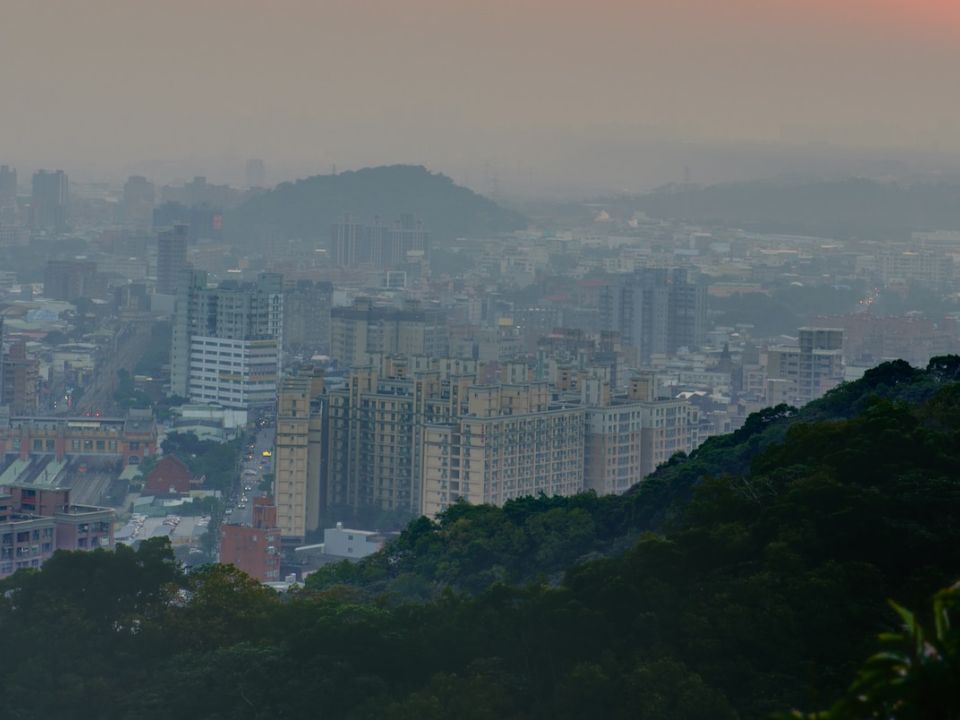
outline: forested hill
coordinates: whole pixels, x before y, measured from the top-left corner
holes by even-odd
[[[163,542],[147,541],[136,551],[58,554],[39,571],[21,572],[0,584],[0,687],[4,717],[65,719],[270,718],[531,720],[592,718],[690,720],[758,719],[777,711],[823,709],[849,685],[860,662],[876,648],[875,636],[900,622],[886,599],[922,610],[933,592],[960,579],[960,358],[951,355],[919,371],[901,363],[889,363],[798,412],[784,407],[755,416],[737,433],[712,440],[690,458],[676,460],[633,493],[617,498],[531,499],[496,508],[457,506],[434,523],[421,518],[378,557],[313,576],[306,590],[281,598],[231,568],[213,566],[183,576]],[[890,711],[829,717],[955,717],[909,712],[888,690],[957,704],[958,621],[938,613],[935,635],[918,644],[916,623],[909,615],[905,661],[880,657],[897,682],[878,684]]]
[[[312,177],[282,184],[270,191],[255,196],[225,216],[225,235],[231,242],[252,243],[270,239],[327,239],[332,223],[342,221],[346,214],[361,222],[372,222],[377,216],[385,223],[394,223],[406,213],[421,221],[434,240],[442,242],[460,237],[506,232],[525,228],[527,223],[523,216],[455,183],[448,176],[430,172],[422,166],[393,165]]]
[[[636,198],[625,198],[611,204],[627,214],[640,209],[655,218],[685,220],[701,224],[735,227],[761,232],[798,234],[833,238],[906,239],[913,230],[960,229],[960,184],[944,182],[924,182],[909,185],[858,178],[828,181],[769,180],[701,186],[670,186]]]
[[[953,356],[933,359],[926,370],[913,368],[903,361],[886,363],[867,372],[862,379],[844,385],[801,409],[781,405],[752,415],[736,433],[710,438],[689,457],[678,456],[623,496],[598,496],[586,494],[570,498],[528,498],[508,503],[504,508],[455,506],[434,522],[421,517],[382,552],[357,563],[344,563],[326,567],[309,579],[315,589],[343,583],[376,593],[389,592],[402,598],[427,599],[448,588],[475,593],[498,581],[522,584],[535,581],[558,582],[572,564],[620,552],[632,546],[643,532],[668,532],[683,528],[689,521],[690,504],[696,488],[708,478],[725,478],[748,489],[769,485],[770,478],[752,476],[756,464],[788,439],[799,439],[816,428],[847,433],[875,415],[918,412],[937,393],[950,398],[960,382],[960,360]],[[853,483],[884,454],[870,455],[855,476],[840,478]],[[806,460],[818,473],[831,458],[817,458],[814,448],[807,448],[812,456]]]

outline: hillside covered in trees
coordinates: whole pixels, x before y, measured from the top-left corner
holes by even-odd
[[[272,190],[255,196],[225,216],[225,236],[233,242],[245,244],[278,239],[326,240],[332,225],[348,215],[361,222],[372,222],[377,217],[389,225],[407,213],[420,220],[433,239],[440,243],[460,237],[506,232],[526,228],[527,222],[523,216],[455,183],[448,176],[430,172],[422,166],[394,165],[317,176],[281,184]]]
[[[700,186],[669,186],[642,196],[615,201],[611,204],[627,214],[640,209],[655,218],[686,220],[700,224],[736,227],[759,232],[797,234],[843,239],[853,238],[904,240],[915,230],[960,230],[960,186],[954,182],[926,182],[910,184],[877,181],[863,178],[851,178],[839,180],[768,180]]]
[[[904,623],[886,601],[924,610],[934,593],[960,577],[960,358],[947,356],[918,371],[903,363],[886,364],[799,411],[782,405],[755,415],[736,433],[711,439],[689,458],[677,458],[632,492],[620,497],[531,498],[498,508],[455,506],[435,522],[420,518],[378,556],[316,573],[303,591],[279,597],[231,568],[213,566],[183,576],[164,545],[146,541],[138,550],[57,555],[38,572],[23,572],[2,583],[0,626],[7,650],[0,658],[4,710],[10,717],[89,718],[418,718],[629,718],[672,719],[762,718],[794,708],[807,712],[829,707],[854,680],[859,666],[877,648],[876,635]],[[950,666],[928,687],[950,688]],[[921,717],[897,714],[895,698],[882,717]],[[50,691],[37,692],[38,677]]]

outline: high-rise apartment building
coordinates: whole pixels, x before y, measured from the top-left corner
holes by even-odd
[[[33,175],[30,214],[30,224],[33,231],[62,232],[67,229],[69,218],[69,184],[67,175],[61,170],[53,171],[39,170]]]
[[[585,445],[585,487],[600,494],[622,493],[640,481],[678,452],[689,453],[699,445],[699,410],[685,400],[656,398],[656,378],[650,373],[637,373],[630,382],[626,396],[611,396],[609,382],[601,378],[586,378],[581,389],[585,413],[586,432]]]
[[[143,232],[147,231],[152,227],[156,193],[154,184],[142,176],[130,176],[124,185],[119,211],[121,225],[128,229]]]
[[[844,375],[843,350],[843,330],[836,328],[803,327],[799,329],[798,346],[777,346],[769,348],[767,354],[768,402],[772,402],[773,398],[795,405],[799,407],[820,397],[843,381]]]
[[[426,358],[398,358],[376,355],[369,366],[354,368],[346,385],[327,392],[327,502],[331,507],[374,508],[417,515],[421,513],[422,455],[424,427],[429,423],[447,421],[464,410],[468,387],[477,382],[478,364],[471,360],[445,362]]]
[[[157,292],[161,294],[172,295],[176,294],[178,284],[184,279],[184,271],[189,267],[187,261],[187,248],[189,232],[188,225],[175,225],[171,230],[160,232],[157,238]]]
[[[284,289],[284,346],[289,349],[328,354],[330,349],[331,315],[333,296],[333,285],[328,282],[315,282],[307,280],[301,280]]]
[[[304,372],[299,375],[285,378],[281,384],[277,397],[276,432],[274,455],[274,493],[277,509],[277,520],[284,542],[298,544],[303,542],[308,534],[319,529],[320,517],[325,494],[323,485],[324,475],[323,461],[324,455],[323,379],[320,373]]]
[[[421,512],[429,516],[438,514],[462,498],[471,502],[501,505],[511,499],[543,493],[549,495],[572,495],[584,490],[584,411],[582,407],[554,402],[547,383],[527,383],[522,385],[473,386],[468,388],[466,411],[446,422],[427,424],[423,437],[422,486]]]
[[[202,271],[187,271],[177,291],[171,351],[171,393],[198,402],[219,404],[229,408],[242,409],[274,407],[281,360],[283,312],[282,275],[262,273],[255,283],[225,282],[216,287],[207,287],[207,273]]]
[[[448,355],[449,337],[444,314],[436,310],[421,308],[418,303],[409,302],[402,308],[375,305],[368,299],[357,299],[352,307],[334,308],[331,312],[331,354],[343,367],[347,368],[366,363],[367,354],[396,354],[410,356],[423,355],[442,357]]]
[[[625,280],[612,283],[600,293],[600,317],[603,331],[619,332],[624,347],[633,347],[637,361],[646,362],[654,355],[673,355],[681,348],[696,349],[703,344],[706,325],[706,289],[704,285],[691,281],[685,269],[643,268]]]
[[[624,492],[678,452],[691,452],[699,443],[699,412],[685,400],[656,398],[654,377],[647,373],[635,373],[625,395],[611,396],[610,373],[603,367],[581,372],[578,391],[563,394],[553,383],[531,380],[531,370],[521,361],[500,367],[499,382],[481,384],[480,377],[492,375],[474,359],[412,357],[373,355],[369,366],[355,368],[344,385],[326,391],[325,487],[328,507],[378,510],[435,515],[462,498],[473,503],[499,504],[528,494],[569,495],[591,488],[599,493]],[[297,385],[298,406],[303,403],[304,385]]]

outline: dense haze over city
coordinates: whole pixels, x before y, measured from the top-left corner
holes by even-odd
[[[66,720],[372,719],[923,720],[960,718],[960,94],[960,8],[943,0],[674,0],[445,0],[0,1],[0,717]]]
[[[959,62],[960,14],[948,0],[852,0],[838,4],[824,0],[635,2],[412,0],[404,3],[279,0],[275,2],[91,2],[7,0],[0,32],[0,83],[8,97],[0,129],[8,160],[27,167],[62,166],[78,178],[122,180],[128,174],[145,174],[166,182],[202,174],[218,182],[241,182],[244,157],[267,159],[274,181],[342,169],[397,162],[423,163],[479,190],[489,191],[495,173],[501,190],[536,195],[603,190],[640,190],[681,179],[686,165],[700,181],[743,179],[796,171],[873,174],[883,171],[863,158],[865,148],[910,168],[956,170],[960,139],[960,106],[948,70]],[[806,152],[810,143],[828,143],[834,150]]]

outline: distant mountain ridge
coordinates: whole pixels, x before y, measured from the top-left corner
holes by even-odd
[[[253,197],[225,216],[225,235],[232,243],[251,244],[271,239],[327,239],[332,224],[349,215],[361,221],[370,222],[376,217],[387,223],[395,222],[402,214],[410,214],[421,220],[434,241],[442,243],[459,237],[507,232],[527,227],[524,215],[502,207],[495,202],[455,183],[445,175],[431,172],[422,166],[392,165],[311,177],[281,184],[271,190]]]
[[[610,205],[624,213],[640,210],[654,218],[692,221],[699,224],[735,227],[761,232],[778,232],[844,239],[905,239],[912,231],[931,230],[960,230],[960,182],[928,181],[909,183],[886,182],[863,178],[816,180],[793,178],[776,178],[767,180],[700,186],[670,185],[645,195],[613,200]]]

